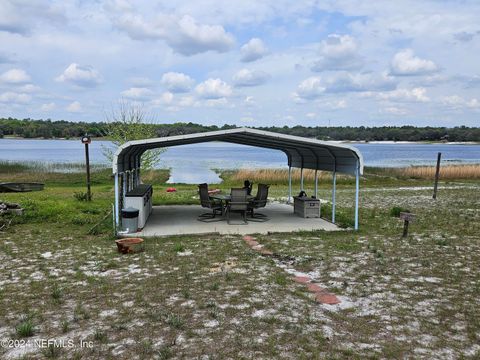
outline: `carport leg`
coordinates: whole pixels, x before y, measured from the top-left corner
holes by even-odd
[[[333,174],[333,180],[332,199],[332,222],[335,223],[336,204],[336,172],[334,169]]]
[[[356,183],[355,202],[355,230],[358,230],[359,224],[359,163],[357,159],[356,174]]]
[[[304,179],[303,170],[303,166],[301,169],[301,191],[305,190],[304,189]]]
[[[287,203],[291,203],[292,199],[292,170],[291,166],[289,166],[288,175],[289,193],[288,199]]]
[[[316,169],[315,172],[315,198],[318,198],[318,169]]]
[[[123,186],[122,196],[123,206],[125,206],[125,200],[127,189],[127,176],[129,176],[125,173],[127,172],[123,172],[122,174]]]
[[[114,178],[114,185],[115,205],[115,228],[116,230],[119,226],[119,184],[118,173],[115,173]]]

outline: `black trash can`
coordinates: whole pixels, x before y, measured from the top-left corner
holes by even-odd
[[[138,222],[139,210],[135,208],[131,207],[127,207],[129,208],[122,209],[121,214],[122,212],[122,230],[128,233],[132,233],[137,232],[138,228]]]

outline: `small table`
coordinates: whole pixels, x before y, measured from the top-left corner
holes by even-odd
[[[211,195],[210,198],[213,199],[218,200],[222,202],[222,217],[224,214],[224,208],[227,204],[227,203],[231,201],[231,195],[229,194],[214,194],[216,195]],[[246,200],[247,198],[247,202],[251,201],[251,200],[255,199],[255,196],[253,195],[247,195]],[[225,206],[224,207],[223,202],[225,202]]]

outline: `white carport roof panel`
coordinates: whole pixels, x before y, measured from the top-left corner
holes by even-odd
[[[140,156],[147,150],[151,149],[214,141],[220,141],[280,150],[284,152],[287,156],[289,164],[293,167],[333,171],[336,165],[337,172],[355,174],[357,163],[361,174],[363,173],[363,158],[359,150],[351,146],[301,137],[282,134],[246,128],[238,128],[236,129],[199,133],[168,137],[130,141],[122,145],[117,149],[113,161],[113,173],[120,172],[133,169]]]

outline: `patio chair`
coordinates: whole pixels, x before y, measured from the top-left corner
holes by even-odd
[[[248,208],[247,195],[247,190],[243,188],[231,188],[231,199],[227,205],[227,221],[230,225],[230,213],[234,212],[242,214],[243,218],[243,222],[242,225],[247,224],[247,219],[246,217]]]
[[[253,186],[253,182],[250,182],[248,179],[244,181],[244,186],[243,188],[247,190],[247,195],[251,195],[252,190]]]
[[[255,209],[263,208],[266,206],[268,198],[268,193],[269,185],[263,184],[258,184],[258,188],[257,192],[256,197],[249,202],[248,206],[248,210],[250,213],[252,219],[256,219],[253,221],[267,221],[269,220],[267,216],[263,214],[259,213],[255,213]]]
[[[210,198],[208,191],[208,186],[205,182],[204,184],[198,184],[201,206],[204,208],[208,208],[213,211],[199,215],[198,220],[204,222],[219,221],[222,219],[214,219],[219,211],[221,216],[223,213],[223,206],[221,202],[215,201]]]

